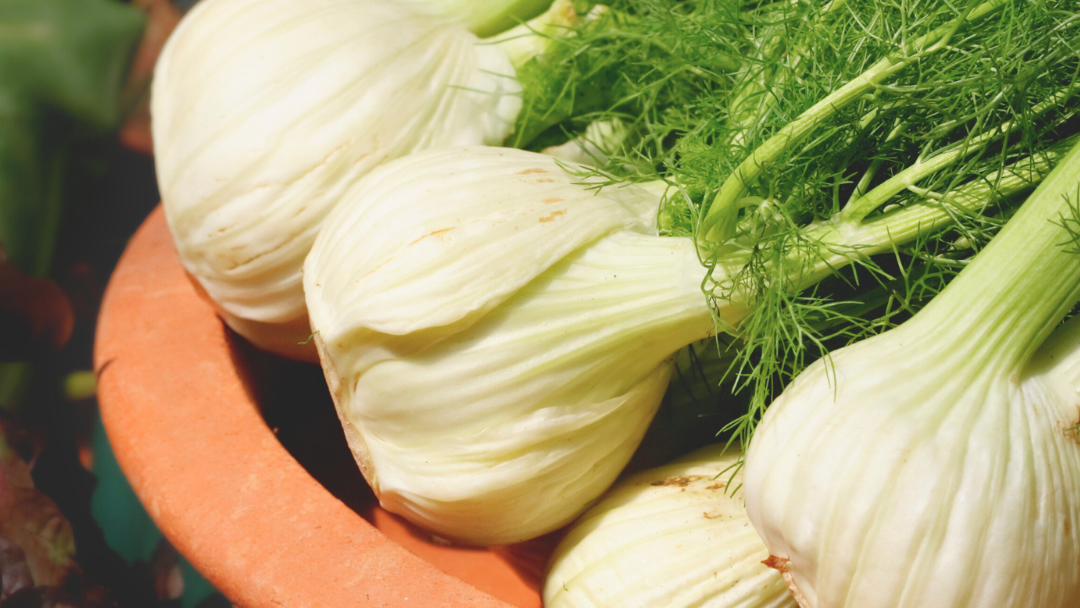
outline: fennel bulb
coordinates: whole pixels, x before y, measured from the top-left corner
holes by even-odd
[[[334,400],[356,459],[383,506],[446,538],[474,544],[503,544],[529,539],[567,524],[614,480],[638,444],[667,387],[675,350],[713,331],[713,315],[699,288],[704,273],[691,240],[657,237],[653,227],[659,196],[635,185],[594,192],[549,156],[509,149],[473,148],[421,152],[380,167],[350,190],[329,217],[305,265],[304,280],[312,326]]]
[[[543,603],[546,608],[733,608],[793,608],[797,605],[788,592],[780,574],[763,564],[769,553],[747,519],[741,490],[732,492],[726,484],[740,485],[742,473],[730,474],[742,454],[734,450],[724,453],[724,445],[712,445],[696,451],[674,463],[638,473],[615,484],[600,501],[573,524],[550,559],[543,590]]]
[[[187,14],[166,45],[157,66],[152,93],[153,132],[158,179],[165,211],[184,265],[234,329],[260,347],[292,357],[314,359],[314,349],[298,345],[310,335],[299,271],[322,220],[350,184],[384,161],[430,146],[453,144],[499,144],[510,134],[521,103],[515,68],[501,46],[482,43],[462,26],[409,11],[403,4],[378,0],[204,0]]]
[[[1077,436],[1080,323],[1057,326],[1080,298],[1080,258],[1075,243],[1080,185],[1080,145],[1067,155],[992,242],[921,312],[897,328],[835,352],[804,370],[768,409],[749,446],[744,480],[748,512],[802,608],[1062,608],[1080,606],[1080,443]]]

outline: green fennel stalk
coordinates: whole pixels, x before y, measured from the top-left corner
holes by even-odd
[[[922,312],[920,317],[937,322],[944,338],[953,333],[971,343],[973,357],[985,356],[1008,369],[1022,368],[1032,355],[1080,300],[1080,259],[1076,247],[1077,227],[1080,220],[1080,145],[1076,145],[1061,161],[1035,194],[1030,197],[1003,229],[941,295],[932,300]]]
[[[801,267],[791,259],[791,249],[818,249],[833,268],[843,263],[841,242],[859,251],[859,262],[872,283],[893,278],[905,263],[886,270],[870,257],[889,248],[875,248],[864,238],[892,236],[898,244],[919,232],[918,244],[901,253],[917,265],[938,266],[968,255],[958,243],[979,245],[992,235],[1001,221],[982,215],[1036,185],[1070,144],[1061,137],[1075,130],[1069,125],[1075,114],[1076,58],[1054,48],[1059,35],[1076,39],[1075,18],[1064,11],[1037,13],[1039,7],[1005,3],[969,4],[965,19],[984,18],[974,32],[953,31],[955,47],[938,48],[898,72],[893,82],[874,82],[871,108],[856,108],[847,123],[826,117],[806,138],[812,144],[803,148],[786,125],[761,144],[778,165],[753,164],[763,176],[755,185],[760,195],[781,197],[778,236],[765,241],[751,239],[751,258],[741,279],[717,285],[712,297],[726,297],[736,289],[751,290],[760,303],[738,330],[744,340],[737,368],[740,382],[754,391],[749,412],[727,427],[745,441],[772,395],[809,360],[828,351],[827,342],[802,318],[809,301],[797,293],[825,276],[827,269]],[[851,162],[858,152],[855,146],[836,148],[842,155],[830,156],[828,138],[843,141],[849,137],[872,150],[870,162]],[[785,181],[784,173],[812,159],[823,151],[825,171],[816,174],[798,169],[792,173],[816,188]],[[852,333],[863,336],[890,326],[872,319],[854,319]],[[1020,25],[1031,29],[1024,48],[1015,48],[1008,38]],[[743,195],[746,174],[737,169],[724,185]],[[958,224],[944,240],[925,237],[952,220]],[[1025,70],[1007,57],[1034,57],[1039,70]],[[807,208],[818,209],[809,228],[802,228]],[[993,74],[1012,71],[1013,80],[992,79]],[[817,103],[799,117],[811,116],[823,108]],[[938,123],[925,123],[935,110],[942,111]],[[713,230],[707,215],[698,234]],[[974,49],[968,57],[961,54],[963,40]],[[740,234],[720,248],[737,248]],[[958,88],[981,80],[981,85],[962,92]],[[778,140],[787,147],[779,152],[769,146]],[[716,200],[725,204],[723,186]],[[924,215],[933,207],[937,220]],[[761,161],[756,148],[749,158]],[[847,205],[839,204],[850,190]],[[979,64],[995,65],[989,72]]]

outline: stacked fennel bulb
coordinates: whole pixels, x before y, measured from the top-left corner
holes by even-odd
[[[682,346],[708,335],[714,328],[713,313],[699,291],[704,272],[692,240],[656,237],[654,223],[660,196],[636,185],[595,191],[550,156],[510,149],[470,148],[424,151],[384,165],[349,190],[331,214],[304,266],[304,289],[323,366],[352,450],[383,506],[444,537],[473,544],[502,544],[529,539],[567,524],[607,487],[626,464],[658,407],[672,373],[670,358]],[[727,313],[733,323],[742,312],[734,305]]]
[[[484,43],[459,24],[411,11],[406,4],[377,0],[203,0],[185,17],[164,48],[156,70],[152,93],[153,136],[158,178],[165,212],[183,264],[209,296],[231,327],[260,347],[290,357],[315,360],[313,347],[300,345],[310,336],[299,269],[323,220],[348,186],[380,163],[423,148],[452,144],[500,144],[511,132],[522,101],[510,56],[498,45]]]

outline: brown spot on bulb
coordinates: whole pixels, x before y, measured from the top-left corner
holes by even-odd
[[[561,211],[557,211],[547,216],[540,218],[539,221],[541,223],[548,223],[553,221],[559,217],[566,214],[565,210]]]
[[[705,476],[695,475],[690,475],[686,476],[676,476],[667,478],[663,480],[654,481],[649,485],[656,486],[673,486],[686,488],[686,486],[695,481],[705,479]]]

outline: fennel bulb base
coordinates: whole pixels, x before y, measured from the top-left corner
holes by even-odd
[[[239,317],[222,312],[221,316],[227,325],[258,348],[265,351],[294,360],[316,364],[319,362],[317,350],[312,343],[310,326],[306,314],[284,322],[266,323]]]
[[[305,310],[303,314],[294,318],[271,322],[256,321],[232,314],[220,306],[206,291],[197,278],[189,272],[186,272],[187,277],[201,298],[215,309],[216,313],[228,327],[259,349],[291,360],[319,364],[318,352],[311,338],[311,329]]]

